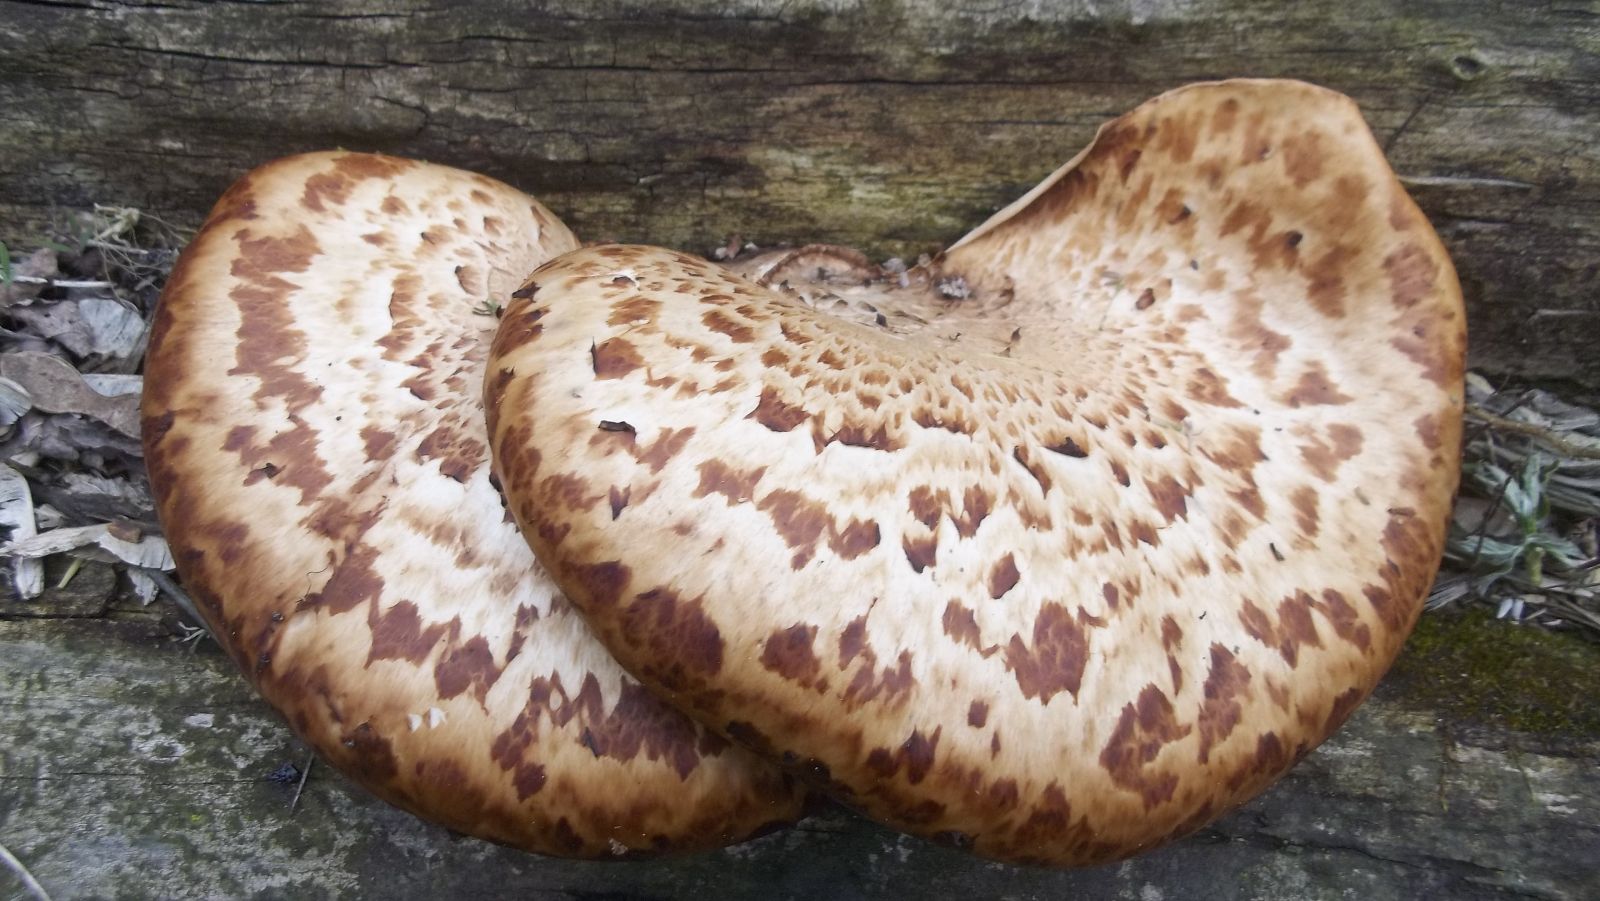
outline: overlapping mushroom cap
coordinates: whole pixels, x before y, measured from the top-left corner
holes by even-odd
[[[457,170],[373,155],[330,153],[287,158],[250,173],[223,197],[181,260],[162,299],[147,365],[143,428],[153,488],[181,574],[219,639],[302,736],[328,760],[385,799],[465,832],[547,853],[584,856],[715,847],[797,816],[801,797],[791,780],[651,697],[607,655],[539,567],[507,515],[490,476],[479,388],[496,305],[538,264],[577,245],[571,233],[538,203],[501,183]]]
[[[1090,148],[923,271],[867,285],[837,277],[765,287],[689,256],[646,247],[596,247],[569,254],[537,271],[501,324],[485,383],[495,464],[526,539],[626,668],[707,723],[815,778],[876,819],[1000,858],[1070,865],[1112,860],[1193,830],[1267,785],[1336,728],[1376,684],[1413,623],[1438,561],[1457,467],[1465,329],[1458,284],[1440,243],[1391,172],[1351,101],[1302,83],[1245,81],[1196,86],[1164,95],[1104,127]]]

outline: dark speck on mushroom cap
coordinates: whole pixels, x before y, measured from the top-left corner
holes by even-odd
[[[873,817],[921,835],[962,834],[977,853],[1017,861],[1080,865],[1116,859],[1194,830],[1267,785],[1337,728],[1377,682],[1411,627],[1438,561],[1457,468],[1464,336],[1459,286],[1438,240],[1392,174],[1352,102],[1298,82],[1241,81],[1182,88],[1107,124],[1087,151],[904,284],[869,272],[759,284],[692,257],[647,247],[599,246],[563,257],[534,274],[541,290],[507,312],[539,327],[501,334],[492,353],[501,405],[491,413],[491,447],[524,533],[613,653],[638,677],[741,742],[827,774],[827,787]],[[627,435],[596,429],[600,421],[628,422]]]

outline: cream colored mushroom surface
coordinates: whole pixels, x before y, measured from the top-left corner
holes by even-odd
[[[875,279],[835,250],[752,267],[769,288],[680,253],[644,247],[593,247],[538,269],[504,317],[487,370],[491,449],[523,534],[622,665],[704,722],[806,775],[877,820],[1002,859],[1066,865],[1112,861],[1193,831],[1268,785],[1339,726],[1375,685],[1411,628],[1438,562],[1457,466],[1465,328],[1457,280],[1439,241],[1394,177],[1352,101],[1301,82],[1237,81],[1169,92],[1103,127],[1090,148],[923,270]]]
[[[494,180],[443,167],[374,155],[325,153],[281,159],[249,174],[222,198],[180,261],[162,298],[147,364],[143,435],[159,512],[185,584],[223,645],[297,731],[328,761],[381,797],[459,831],[554,855],[591,856],[710,848],[796,818],[802,798],[793,780],[655,699],[621,670],[589,633],[521,540],[490,477],[479,389],[496,307],[536,265],[577,245],[570,231],[534,200]]]

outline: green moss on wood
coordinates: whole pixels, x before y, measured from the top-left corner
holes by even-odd
[[[1573,635],[1499,621],[1483,611],[1424,615],[1391,673],[1406,700],[1435,709],[1448,721],[1496,726],[1542,737],[1585,741],[1600,738],[1600,706],[1593,702],[1600,694],[1600,647]]]

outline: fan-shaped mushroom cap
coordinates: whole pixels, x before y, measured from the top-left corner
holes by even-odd
[[[1264,787],[1339,726],[1375,684],[1408,633],[1437,564],[1457,468],[1464,334],[1459,289],[1447,257],[1346,97],[1295,82],[1227,82],[1170,92],[1104,127],[1089,150],[901,287],[836,285],[841,296],[875,291],[886,325],[847,321],[688,256],[642,247],[592,247],[543,266],[504,319],[489,362],[490,445],[523,533],[618,660],[707,723],[819,780],[878,820],[1007,859],[1076,865],[1118,858],[1193,830]]]
[[[175,270],[162,300],[149,357],[143,410],[146,448],[160,514],[185,582],[223,644],[294,728],[333,765],[395,804],[458,830],[545,853],[586,856],[715,847],[797,816],[800,797],[791,779],[646,694],[594,640],[520,539],[490,478],[479,390],[497,303],[538,264],[577,245],[571,233],[540,204],[499,182],[447,168],[373,155],[329,153],[283,159],[250,173],[223,197]]]

